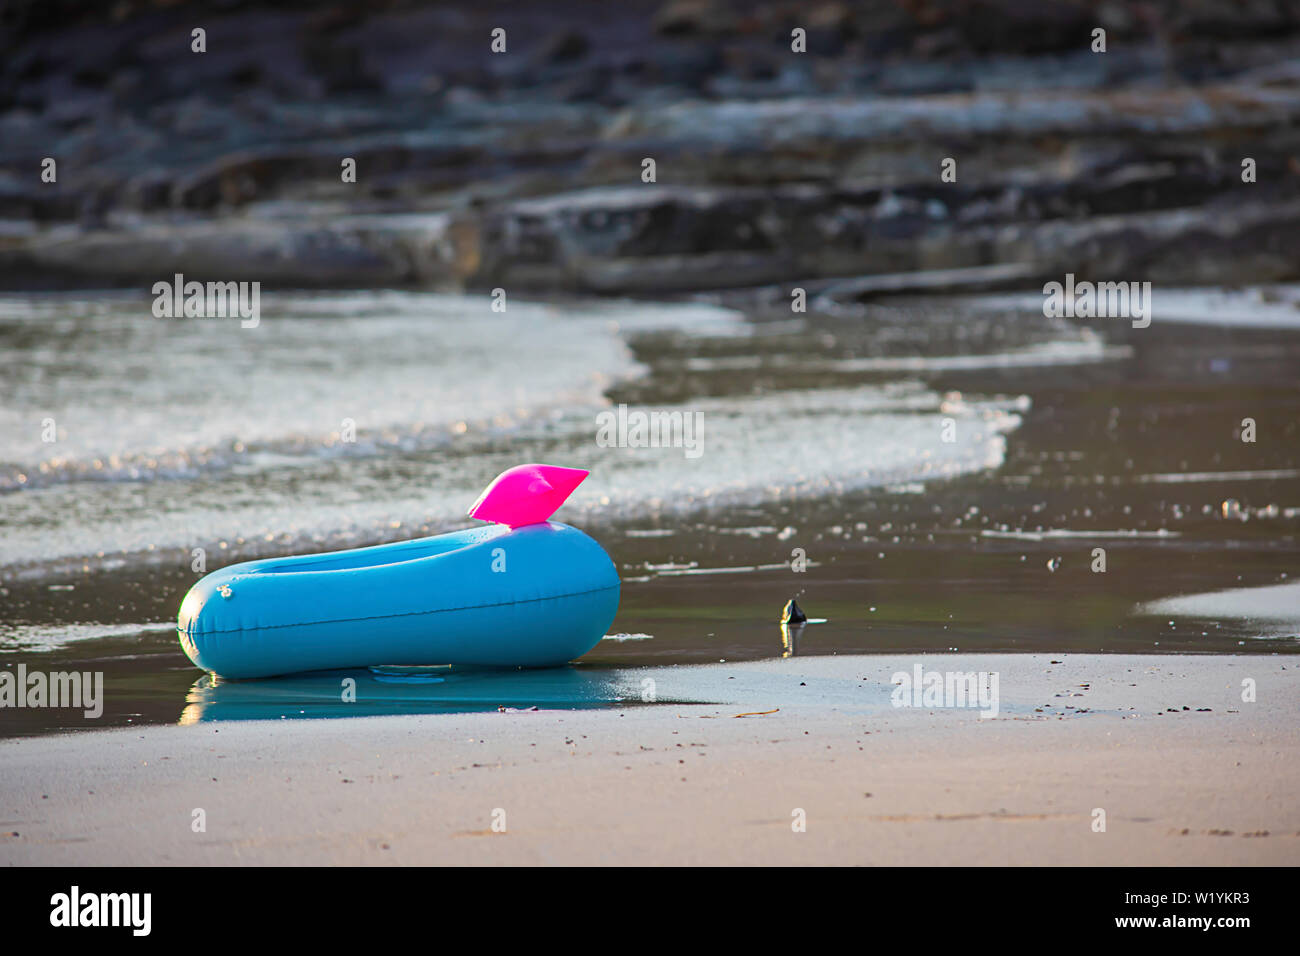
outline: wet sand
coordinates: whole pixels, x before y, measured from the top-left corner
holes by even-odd
[[[618,677],[629,689],[652,677],[658,699],[709,699],[723,703],[290,721],[223,721],[0,741],[0,863],[9,864],[1131,864],[1300,864],[1300,731],[1293,717],[1300,673],[1288,656],[936,655],[838,656],[627,670]],[[893,708],[890,677],[919,663],[927,670],[994,671],[1000,675],[1000,716],[983,720],[974,709]],[[1256,681],[1257,702],[1241,701],[1242,680]],[[195,809],[205,811],[206,832],[192,829]],[[1106,832],[1094,832],[1095,810],[1105,810]],[[799,809],[806,815],[806,832],[791,829]]]

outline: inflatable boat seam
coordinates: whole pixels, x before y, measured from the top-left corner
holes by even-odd
[[[188,636],[201,638],[219,634],[278,629],[311,625],[348,623],[380,620],[384,619],[500,607],[575,597],[620,588],[621,580],[615,584],[573,592],[519,600],[453,607],[435,608],[426,610],[372,615],[350,618],[337,618],[306,622],[295,622],[284,624],[271,624],[246,627],[222,628],[198,631],[183,627],[177,627],[180,631]]]

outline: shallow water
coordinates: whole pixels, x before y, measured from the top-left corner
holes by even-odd
[[[753,328],[738,311],[713,307],[622,304],[565,307],[513,302],[505,315],[491,313],[481,299],[385,292],[354,296],[266,297],[264,324],[248,331],[227,320],[153,320],[140,299],[51,298],[25,310],[13,299],[0,312],[9,317],[0,365],[6,380],[0,442],[0,567],[22,578],[38,578],[56,569],[184,562],[193,548],[245,557],[406,535],[410,527],[443,527],[460,520],[487,480],[510,464],[530,458],[562,459],[595,472],[566,514],[576,521],[604,521],[641,514],[691,511],[706,502],[758,503],[775,491],[829,491],[968,471],[998,464],[1005,434],[1019,422],[1007,401],[973,401],[956,410],[968,432],[959,443],[939,441],[940,395],[907,378],[835,389],[726,392],[659,405],[705,416],[707,455],[679,449],[597,447],[595,414],[610,405],[605,392],[646,375],[629,343],[671,335],[687,350],[695,343],[746,348]],[[784,455],[791,428],[818,454]],[[58,441],[42,441],[50,420]]]
[[[1110,320],[1046,320],[1035,296],[894,300],[832,315],[775,313],[750,296],[677,304],[510,301],[506,314],[491,312],[487,298],[392,292],[264,296],[260,327],[242,330],[236,320],[155,320],[144,297],[81,294],[0,298],[0,662],[52,670],[103,670],[108,690],[105,716],[93,725],[178,720],[208,698],[170,629],[200,548],[209,570],[246,557],[332,549],[466,527],[463,511],[498,470],[527,459],[593,468],[593,475],[558,516],[598,536],[618,564],[626,586],[612,633],[576,670],[815,653],[922,651],[1295,652],[1300,610],[1286,581],[1299,580],[1300,474],[1300,313],[1285,290],[1168,294],[1147,330]],[[617,404],[702,415],[698,457],[681,448],[600,447],[596,414]],[[3,735],[88,724],[69,711],[0,713]],[[785,642],[775,621],[791,595],[822,622]],[[297,700],[289,683],[259,682],[271,710]],[[529,705],[529,694],[489,687],[505,706]],[[1238,438],[1244,417],[1257,421],[1255,443]],[[1106,573],[1094,572],[1095,548],[1105,549]],[[1160,602],[1179,595],[1210,595],[1181,605]],[[49,417],[59,440],[41,441]]]

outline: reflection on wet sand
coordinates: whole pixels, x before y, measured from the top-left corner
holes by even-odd
[[[447,666],[422,668],[379,667],[357,670],[328,671],[266,680],[231,681],[205,674],[190,687],[179,723],[183,725],[219,720],[356,717],[409,713],[469,712],[527,708],[576,709],[635,705],[641,698],[616,672],[587,670],[572,666],[527,670],[479,670]]]
[[[783,648],[782,657],[789,658],[797,656],[799,642],[805,628],[805,624],[790,624],[782,621],[780,628]]]

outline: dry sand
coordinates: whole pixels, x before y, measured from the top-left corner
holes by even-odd
[[[726,704],[663,704],[623,709],[204,723],[11,740],[0,743],[0,864],[1300,864],[1300,660],[1287,656],[951,655],[919,659],[927,670],[998,671],[1002,713],[984,720],[973,710],[892,708],[889,677],[918,663],[915,657],[820,657],[623,672],[629,687],[653,676],[660,698],[725,700]],[[1245,678],[1257,682],[1257,702],[1241,701]],[[1094,832],[1094,809],[1105,810],[1106,832]],[[197,807],[206,815],[206,832],[191,827]],[[792,829],[796,809],[806,814],[806,832]],[[505,833],[491,829],[497,810],[504,810]],[[729,715],[778,708],[777,713],[744,717]]]

